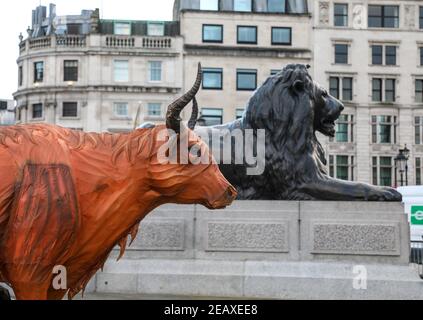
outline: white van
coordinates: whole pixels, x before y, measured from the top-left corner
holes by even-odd
[[[405,187],[400,187],[396,190],[402,194],[403,198],[404,208],[405,212],[408,216],[408,220],[410,224],[410,231],[411,241],[423,241],[423,186],[409,186]]]
[[[420,265],[423,263],[423,186],[408,186],[406,187],[399,187],[397,190],[402,194],[403,198],[404,208],[405,214],[407,214],[410,225],[410,238],[411,242],[410,261],[412,263],[416,263]],[[420,274],[423,280],[423,273]]]

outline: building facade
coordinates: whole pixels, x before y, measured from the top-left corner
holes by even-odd
[[[99,20],[99,11],[82,11],[81,16],[55,16],[55,6],[50,5],[50,17],[46,17],[46,8],[41,6],[34,11],[32,28],[28,30],[28,38],[21,41],[18,62],[19,78],[18,90],[14,95],[17,105],[17,123],[46,122],[80,130],[102,132],[100,131],[121,132],[132,130],[135,122],[152,121],[163,121],[167,103],[180,95],[183,84],[182,79],[182,39],[180,35],[178,22],[122,21]],[[139,109],[141,110],[139,118],[135,119]]]
[[[218,124],[231,121],[241,116],[248,100],[256,88],[262,84],[271,74],[281,70],[283,66],[289,63],[298,63],[311,64],[312,58],[310,31],[312,20],[305,0],[287,1],[245,0],[176,0],[174,7],[174,19],[180,22],[181,34],[184,39],[184,87],[189,88],[195,79],[197,62],[201,61],[204,74],[202,88],[197,97],[200,107],[201,116],[205,121],[206,125]],[[185,119],[190,113],[189,106],[185,112]]]
[[[174,20],[169,22],[100,20],[98,11],[83,10],[79,16],[55,16],[55,5],[50,5],[50,13],[47,18],[45,6],[33,11],[33,22],[27,39],[21,41],[19,60],[19,86],[15,96],[17,104],[17,119],[18,123],[47,122],[81,130],[118,132],[132,129],[139,107],[142,111],[137,123],[145,121],[163,122],[166,105],[192,86],[194,81],[197,63],[201,61],[204,74],[202,88],[197,96],[202,117],[208,126],[231,121],[241,116],[248,100],[259,85],[270,75],[289,63],[310,63],[312,76],[345,104],[345,110],[338,121],[336,138],[319,137],[327,153],[329,173],[336,178],[393,186],[398,184],[394,158],[405,145],[409,148],[408,175],[409,184],[422,184],[423,138],[423,6],[422,1],[364,0],[358,2],[350,0],[175,0],[173,12]],[[189,106],[183,113],[186,120],[190,114]]]
[[[343,101],[346,107],[337,125],[337,131],[335,139],[322,138],[329,160],[330,174],[338,178],[368,182],[377,185],[394,186],[399,184],[399,177],[396,173],[394,160],[400,149],[406,145],[410,152],[410,158],[408,162],[408,176],[409,184],[421,184],[421,167],[423,154],[422,135],[423,97],[423,3],[419,1],[385,1],[366,0],[358,2],[348,0],[310,1],[313,18],[313,38],[314,62],[312,66],[315,80],[328,89],[330,93]]]

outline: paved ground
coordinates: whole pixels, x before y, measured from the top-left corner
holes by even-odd
[[[182,296],[160,295],[152,295],[130,294],[120,294],[98,293],[88,293],[90,294],[85,294],[83,299],[80,295],[75,296],[75,300],[236,300],[238,299],[230,298],[208,297],[204,297],[194,296],[196,297],[188,296]]]

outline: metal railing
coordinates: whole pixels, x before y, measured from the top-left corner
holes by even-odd
[[[410,256],[410,263],[414,266],[418,273],[421,279],[422,278],[423,280],[423,241],[411,241]]]

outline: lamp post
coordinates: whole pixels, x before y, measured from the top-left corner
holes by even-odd
[[[404,149],[400,149],[398,155],[394,158],[395,164],[395,168],[399,170],[400,174],[400,182],[401,186],[404,186],[404,172],[405,174],[405,182],[407,187],[408,185],[408,165],[407,163],[409,158],[409,154],[410,150],[405,145]]]

